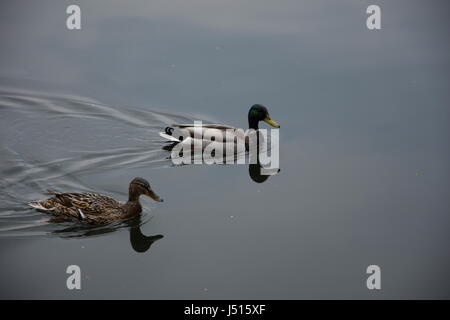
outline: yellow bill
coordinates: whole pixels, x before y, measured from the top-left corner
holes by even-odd
[[[266,116],[263,120],[263,121],[276,128],[280,128],[280,125],[275,121],[270,118],[270,116]]]

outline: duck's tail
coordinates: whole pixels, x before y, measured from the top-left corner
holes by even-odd
[[[165,133],[169,135],[173,135],[172,134],[174,130],[174,129],[173,127],[169,127],[169,126],[165,128]]]
[[[51,189],[47,189],[47,191],[43,194],[52,195],[56,195],[63,194],[63,192],[61,192]]]
[[[49,211],[49,209],[43,206],[40,202],[41,201],[31,201],[33,202],[29,202],[28,205],[36,209],[45,211]]]
[[[57,204],[57,202],[55,202],[56,198],[47,198],[49,199],[45,199],[36,201],[32,201],[28,203],[28,205],[36,209],[50,212],[55,210],[55,208]],[[48,190],[45,194],[58,196],[62,192],[58,192],[53,190]]]
[[[180,140],[176,138],[172,135],[174,130],[174,128],[169,126],[165,128],[164,132],[159,132],[159,134],[161,137],[173,142],[180,142]]]

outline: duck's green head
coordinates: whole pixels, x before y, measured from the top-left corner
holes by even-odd
[[[257,130],[259,121],[263,121],[276,128],[280,128],[280,126],[276,121],[272,120],[270,116],[266,107],[260,104],[254,104],[250,109],[248,115],[249,128]]]

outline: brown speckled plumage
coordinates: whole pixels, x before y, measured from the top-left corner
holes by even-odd
[[[73,218],[89,224],[103,224],[137,215],[143,210],[139,201],[139,196],[143,194],[152,198],[156,201],[163,201],[152,190],[149,184],[145,179],[139,178],[135,178],[130,182],[129,189],[129,200],[126,202],[120,202],[108,196],[100,194],[84,192],[85,193],[69,193],[53,191],[49,190],[47,194],[54,195],[54,197],[39,201],[29,203],[29,205],[37,209],[49,212],[58,216]]]

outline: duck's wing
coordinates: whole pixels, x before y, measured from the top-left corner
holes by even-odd
[[[48,190],[47,194],[55,195],[54,197],[46,200],[40,201],[39,204],[46,209],[50,211],[75,217],[83,221],[88,215],[98,215],[102,214],[106,211],[110,211],[121,210],[122,203],[108,196],[95,193],[66,193]]]
[[[202,122],[202,128],[211,129],[215,129],[224,130],[231,129],[235,130],[237,128],[223,124],[203,124]],[[181,128],[190,128],[194,129],[194,124],[173,124],[174,127]]]
[[[164,132],[160,132],[159,135],[164,138],[170,141],[175,142],[181,142],[186,138],[186,134],[192,138],[194,138],[194,132],[196,128],[193,124],[174,124],[170,127],[166,127]],[[203,137],[206,129],[210,135],[216,135],[221,134],[224,138],[229,135],[231,130],[233,133],[230,135],[238,135],[234,132],[237,132],[235,127],[230,126],[222,124],[202,124],[201,128]]]
[[[106,208],[119,206],[122,204],[111,197],[104,195],[96,193],[90,193],[86,192],[82,193],[66,193],[51,191],[47,193],[54,195],[58,202],[64,205],[79,208],[87,208],[89,207],[94,209],[101,208]]]

